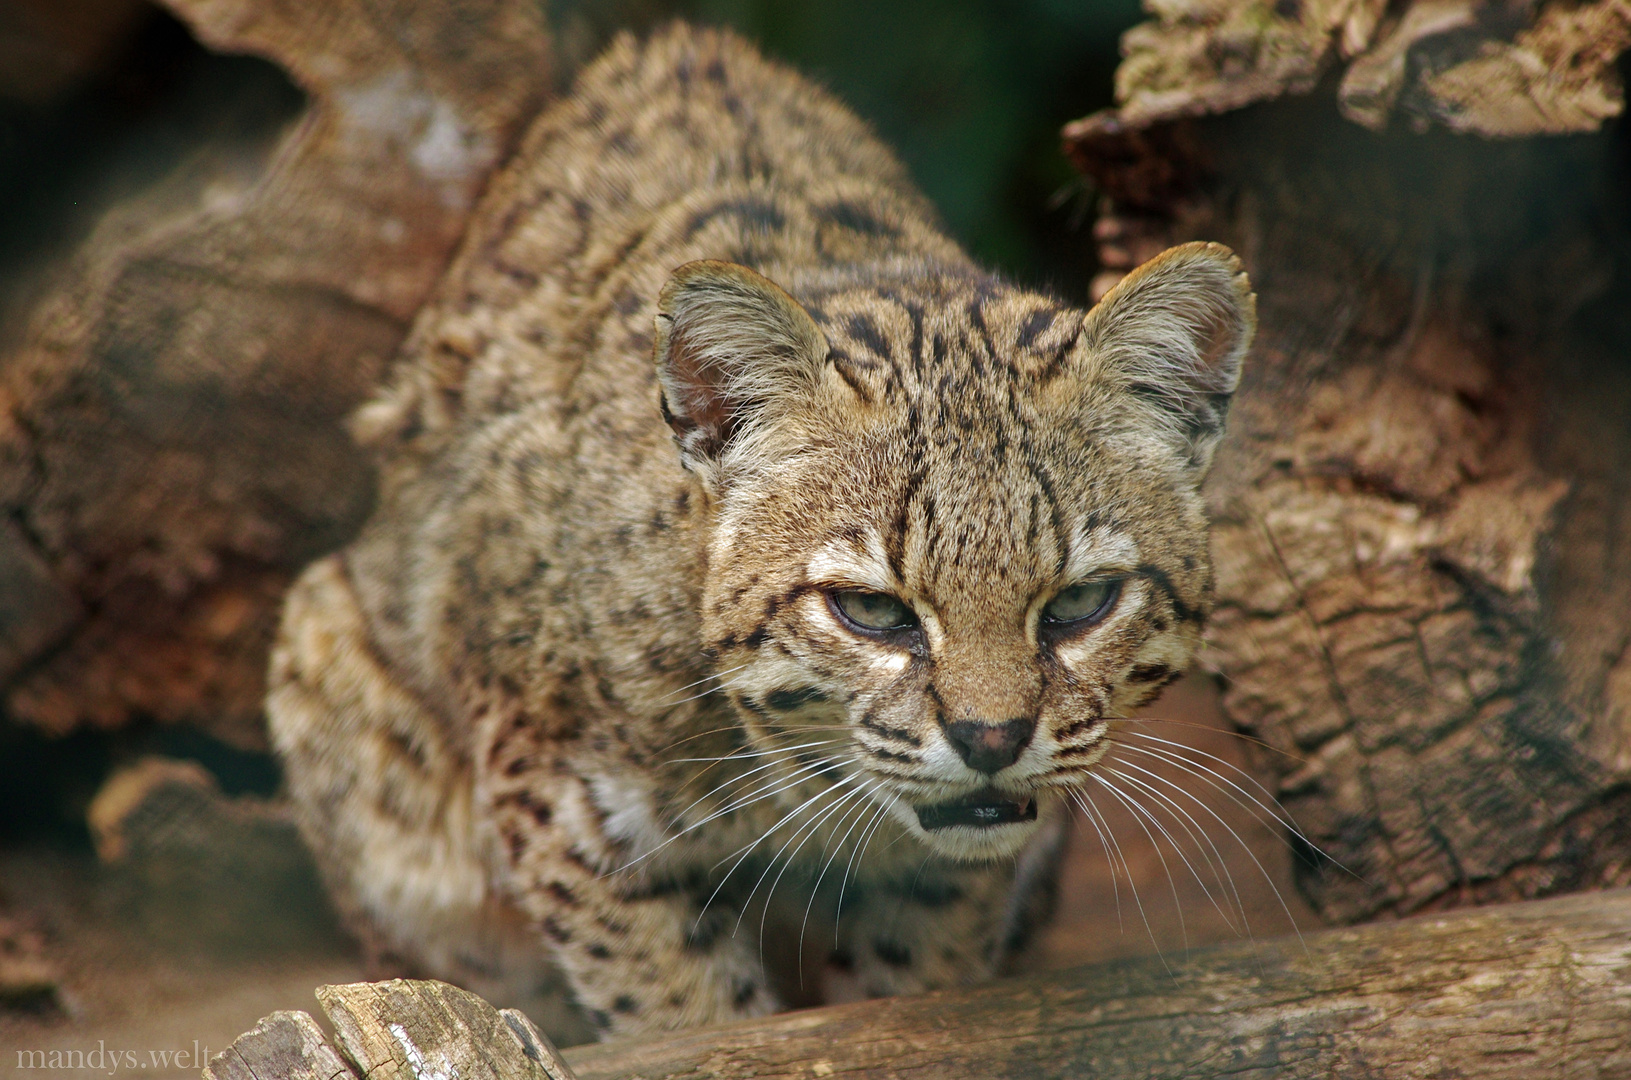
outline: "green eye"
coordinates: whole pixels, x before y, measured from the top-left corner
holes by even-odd
[[[1120,593],[1120,580],[1100,580],[1081,583],[1067,588],[1056,595],[1043,610],[1043,619],[1048,622],[1059,624],[1096,621],[1108,613]]]
[[[904,602],[888,594],[859,590],[845,590],[831,594],[834,604],[844,619],[863,630],[881,631],[902,629],[917,625],[917,619]]]

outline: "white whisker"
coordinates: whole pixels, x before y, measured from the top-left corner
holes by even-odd
[[[665,708],[673,708],[686,703],[700,699],[719,692],[733,688],[741,684],[742,680],[727,681],[696,694],[671,702],[663,703]]]
[[[697,739],[729,731],[740,730],[742,726],[741,721],[734,721],[721,726],[690,734],[672,741],[657,752],[659,755],[671,751],[678,746]]]
[[[1094,772],[1092,777],[1129,810],[1135,821],[1146,835],[1161,864],[1169,882],[1169,888],[1174,904],[1174,909],[1178,919],[1185,952],[1190,948],[1187,932],[1187,925],[1173,875],[1160,845],[1143,821],[1149,812],[1142,805],[1122,792],[1101,774]],[[1160,823],[1156,822],[1157,828],[1161,829]]]
[[[1297,858],[1305,857],[1274,826],[1280,826],[1341,869],[1358,879],[1358,875],[1327,855],[1302,832],[1277,805],[1266,805],[1227,777],[1202,763],[1191,761],[1171,751],[1147,747],[1136,747],[1118,742],[1118,748],[1129,752],[1140,753],[1171,764],[1205,782],[1249,814],[1255,822],[1267,830]],[[1218,780],[1245,798],[1246,803],[1220,785]],[[1243,775],[1250,775],[1226,762],[1221,762]],[[1270,821],[1264,821],[1258,811],[1269,814]],[[1193,749],[1174,743],[1182,749]]]
[[[740,751],[728,755],[709,757],[670,759],[663,764],[718,762],[736,760],[744,760],[781,754],[791,754],[800,750],[847,741],[847,737],[823,740],[794,747],[762,750],[749,753]]]
[[[1225,910],[1220,898],[1229,899],[1234,882],[1216,846],[1189,814],[1164,793],[1138,778],[1109,767],[1105,769],[1153,797],[1159,806],[1172,816],[1200,852],[1217,884],[1217,892],[1204,880],[1171,835],[1167,836],[1207,897],[1231,931],[1239,935],[1243,931],[1235,925],[1233,911]],[[1245,914],[1237,890],[1233,890],[1232,894],[1244,924]],[[1216,861],[1207,851],[1208,844],[1217,856]]]
[[[821,799],[836,792],[843,787],[857,780],[859,774],[852,774],[842,778],[832,785],[817,792],[764,831],[754,840],[722,858],[709,869],[715,870],[734,856],[736,860],[723,875],[699,913],[696,926],[700,926],[701,919],[726,882],[752,851],[763,841]]]
[[[1164,967],[1170,972],[1159,944],[1142,903],[1130,865],[1118,841],[1109,825],[1108,819],[1104,819],[1105,833],[1118,857],[1126,874],[1131,894],[1151,942]],[[1093,802],[1090,794],[1083,789],[1072,794],[1078,794],[1097,810],[1096,803]],[[1096,772],[1087,774],[1096,777]]]
[[[722,679],[726,676],[745,669],[750,664],[744,663],[736,667],[719,672],[712,673],[674,690],[663,698],[659,699],[660,704],[668,698],[702,684],[717,679]]]
[[[892,794],[888,803],[881,804],[868,825],[846,865],[835,907],[835,928],[834,943],[836,948],[839,942],[840,924],[844,896],[852,871],[858,872],[866,851],[878,829],[886,818],[888,813],[899,799],[898,795]]]
[[[855,817],[835,844],[829,839],[829,845],[832,853],[824,860],[822,868],[810,890],[810,898],[802,919],[798,941],[798,966],[800,985],[803,986],[803,959],[802,946],[810,915],[822,881],[835,860],[842,853],[844,845],[856,828],[866,816],[869,802],[864,798],[854,807]],[[864,790],[864,795],[869,796],[883,785],[883,781],[877,780]],[[846,811],[845,815],[831,831],[836,834],[838,828],[843,826],[850,812]]]
[[[746,806],[774,796],[808,779],[808,775],[837,765],[831,758],[822,758],[815,762],[804,765],[790,774],[776,777],[745,795],[734,796],[727,804],[681,830],[648,851],[613,871],[620,872],[655,854],[698,828]],[[757,773],[781,763],[780,759],[776,759],[721,784],[699,797],[680,812],[680,817],[711,796],[717,794]]]
[[[1302,937],[1294,916],[1271,875],[1237,831],[1215,810],[1199,797],[1182,786],[1157,775],[1157,778],[1190,800],[1216,820],[1231,836],[1252,861],[1270,888],[1300,941]]]
[[[1125,932],[1119,892],[1119,875],[1104,832],[1100,825],[1097,815],[1078,797],[1074,790],[1068,793],[1090,822],[1098,835],[1106,858],[1106,862],[1112,873],[1113,895],[1118,918],[1118,928],[1124,936]]]
[[[837,800],[799,830],[804,836],[786,857],[781,870],[777,874],[769,889],[761,916],[760,931],[760,948],[762,961],[764,929],[775,891],[786,872],[793,865],[798,853],[807,841],[817,833],[824,822],[847,803],[865,794],[867,787],[857,787]],[[738,917],[737,928],[760,883],[756,882]],[[772,859],[771,866],[780,858],[794,838],[790,838]],[[770,871],[768,866],[759,881]]]
[[[1288,829],[1306,841],[1306,837],[1302,837],[1296,826],[1280,809],[1276,797],[1263,786],[1253,775],[1234,764],[1218,756],[1185,744],[1140,732],[1123,732],[1123,734],[1208,759],[1237,774],[1261,793],[1266,803],[1219,772],[1196,762],[1191,762],[1232,787]],[[1160,751],[1171,756],[1176,756],[1173,750]],[[1123,746],[1127,745],[1112,737],[1112,741]],[[1145,748],[1147,752],[1156,752]]]

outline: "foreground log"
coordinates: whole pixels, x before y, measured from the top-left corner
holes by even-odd
[[[1631,5],[1622,0],[1516,5],[1446,2],[1322,4],[1229,0],[1203,6],[1159,4],[1162,20],[1128,35],[1118,85],[1122,106],[1070,125],[1066,147],[1106,199],[1096,229],[1105,288],[1124,270],[1172,241],[1218,239],[1243,252],[1259,294],[1261,329],[1211,485],[1219,605],[1209,639],[1232,723],[1280,752],[1262,761],[1299,826],[1335,863],[1310,853],[1299,882],[1322,916],[1337,921],[1631,884],[1631,501],[1623,496],[1631,458],[1631,261],[1628,128],[1496,142],[1432,129],[1503,136],[1592,131],[1624,107],[1613,59],[1631,44]]]
[[[1165,958],[1150,957],[1007,981],[983,988],[854,1004],[645,1039],[577,1047],[563,1055],[580,1080],[764,1080],[838,1076],[864,1080],[988,1080],[1003,1077],[1155,1080],[1222,1075],[1301,1080],[1334,1076],[1503,1078],[1624,1076],[1631,1073],[1631,893],[1615,892],[1454,913],[1257,943],[1243,942]],[[569,1077],[541,1036],[517,1030],[523,1021],[443,984],[395,983],[322,988],[318,994],[360,1076]],[[304,1014],[278,1014],[241,1039],[205,1072],[209,1080],[296,1080],[344,1075],[314,1067],[333,1053]]]

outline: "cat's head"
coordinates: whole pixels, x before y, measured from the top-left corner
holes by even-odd
[[[685,463],[708,492],[713,518],[701,612],[705,642],[757,749],[793,748],[856,798],[882,807],[929,847],[956,858],[987,858],[1015,852],[1067,790],[1082,785],[1106,748],[1107,720],[1149,700],[1191,661],[1210,602],[1212,578],[1200,483],[1209,466],[1255,325],[1255,298],[1235,256],[1220,245],[1192,244],[1172,249],[1131,273],[1088,313],[965,271],[902,271],[884,281],[790,294],[752,270],[722,262],[691,262],[674,273],[660,299],[656,351],[664,410]]]

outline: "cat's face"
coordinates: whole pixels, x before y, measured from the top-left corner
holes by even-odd
[[[756,750],[785,750],[791,763],[887,815],[935,851],[971,860],[1015,853],[1069,790],[1083,786],[1106,747],[1107,721],[1148,700],[1191,661],[1212,590],[1206,523],[1198,492],[1252,328],[1251,298],[1237,265],[1225,250],[1196,245],[1170,253],[1127,282],[1090,316],[981,279],[927,280],[808,297],[776,354],[804,358],[759,376],[753,389],[687,399],[666,370],[665,390],[682,448],[713,490],[716,512],[702,611],[705,639]],[[750,319],[737,312],[728,326],[779,341],[760,304]],[[706,456],[694,418],[711,405],[720,418]],[[686,330],[684,310],[672,315],[671,341]],[[744,270],[726,284],[760,287]],[[793,302],[782,294],[771,314],[782,317]]]

